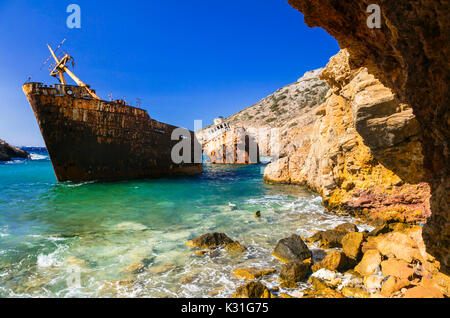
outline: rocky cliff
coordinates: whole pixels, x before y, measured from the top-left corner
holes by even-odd
[[[0,161],[9,161],[13,158],[23,158],[27,159],[31,156],[25,151],[16,147],[10,145],[4,141],[0,139]]]
[[[429,0],[399,1],[380,0],[376,2],[381,9],[381,28],[369,28],[367,22],[367,8],[374,1],[366,0],[351,0],[347,1],[327,0],[320,1],[306,0],[287,0],[291,5],[304,13],[306,25],[322,27],[338,40],[341,47],[349,51],[349,64],[351,69],[362,67],[367,68],[367,74],[390,88],[401,103],[410,104],[422,133],[418,140],[422,148],[424,168],[416,170],[414,174],[398,172],[397,176],[404,182],[416,179],[428,182],[432,191],[431,206],[432,213],[423,232],[428,252],[437,257],[443,270],[448,272],[450,265],[449,251],[450,231],[448,212],[450,207],[449,146],[450,119],[448,86],[450,74],[450,65],[447,60],[450,50],[450,9],[448,1]],[[393,171],[398,171],[395,166],[390,168],[385,152],[379,153],[378,140],[366,137],[368,147],[374,147],[373,156]],[[377,122],[363,120],[364,115],[355,126],[364,133],[372,134],[376,130]],[[391,138],[381,138],[383,144]]]
[[[326,207],[333,211],[347,212],[374,221],[423,222],[430,215],[429,200],[429,186],[423,182],[423,160],[419,126],[410,106],[402,103],[365,68],[352,68],[349,62],[349,54],[347,50],[343,50],[329,61],[330,62],[319,76],[332,87],[327,96],[325,103],[312,109],[301,116],[303,124],[288,131],[282,138],[283,157],[266,168],[264,179],[270,182],[292,183],[305,185],[321,194]]]

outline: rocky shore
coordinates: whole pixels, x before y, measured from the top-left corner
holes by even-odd
[[[26,159],[30,158],[30,155],[25,151],[16,147],[10,145],[3,140],[0,139],[0,161],[9,161],[13,158],[22,158]]]
[[[331,230],[320,231],[307,238],[302,238],[295,234],[279,241],[274,248],[272,256],[279,260],[279,266],[272,268],[260,268],[256,265],[243,268],[235,268],[230,274],[243,281],[233,294],[232,298],[446,298],[450,296],[450,277],[441,272],[439,262],[432,256],[426,252],[422,236],[422,227],[405,223],[386,223],[369,232],[360,232],[355,224],[344,223]],[[222,233],[209,233],[187,242],[196,254],[210,257],[222,248],[236,256],[244,257],[248,249]],[[270,289],[259,280],[270,275],[278,276],[279,285]],[[214,296],[216,291],[211,291],[210,296]]]

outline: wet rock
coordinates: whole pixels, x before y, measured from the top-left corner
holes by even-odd
[[[382,259],[380,253],[376,250],[368,250],[364,255],[360,263],[355,267],[355,271],[364,276],[370,275],[378,271]]]
[[[344,223],[335,227],[334,230],[336,230],[350,233],[351,232],[359,232],[358,228],[355,224],[351,223]]]
[[[364,240],[364,235],[363,233],[353,232],[354,233],[349,233],[343,237],[342,241],[342,245],[343,251],[344,252],[346,256],[355,260],[359,260],[361,256],[362,252],[362,244]]]
[[[247,251],[247,248],[238,242],[236,240],[235,242],[227,244],[225,247],[225,250],[229,253],[233,255],[235,255],[243,253]]]
[[[294,289],[298,288],[298,286],[296,282],[292,281],[286,281],[282,282],[279,286],[280,288],[287,289]]]
[[[438,289],[434,287],[433,287],[416,286],[407,290],[404,295],[404,298],[444,298],[444,296],[442,292]]]
[[[302,262],[289,262],[291,263],[284,264],[282,267],[281,272],[279,276],[280,280],[285,281],[299,282],[305,278],[308,272],[310,265]]]
[[[259,282],[250,282],[246,284],[237,288],[237,289],[233,295],[232,298],[270,298],[271,296],[270,292],[267,288],[266,286]]]
[[[312,271],[315,272],[323,268],[332,271],[336,271],[343,272],[355,266],[355,261],[349,258],[342,252],[335,251],[330,253],[321,261],[317,263],[312,266]]]
[[[325,231],[320,231],[316,233],[310,238],[309,237],[308,241],[313,242],[320,242],[320,247],[323,248],[335,248],[342,247],[342,241],[343,237],[348,233],[343,231],[337,230],[327,230]]]
[[[186,244],[193,247],[204,248],[214,248],[225,245],[231,243],[233,243],[233,240],[223,233],[208,233],[199,237],[187,242]]]
[[[253,280],[273,273],[277,270],[273,268],[262,268],[262,269],[255,267],[249,267],[247,268],[243,268],[235,269],[233,272],[234,276],[241,279]]]
[[[400,279],[401,280],[412,280],[414,276],[415,272],[413,268],[411,268],[407,262],[403,260],[399,259],[392,258],[381,262],[382,273],[384,277],[392,276]]]
[[[297,261],[301,262],[307,259],[312,257],[312,253],[303,241],[300,236],[295,234],[279,241],[272,255],[276,257],[282,261],[286,263]]]
[[[346,297],[351,298],[370,298],[370,294],[363,289],[362,288],[354,287],[345,287],[341,289],[341,293]]]

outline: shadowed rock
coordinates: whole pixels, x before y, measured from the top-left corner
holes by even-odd
[[[280,240],[277,245],[272,255],[287,263],[290,262],[299,261],[301,262],[307,259],[312,257],[312,253],[303,241],[300,236],[294,234],[290,237]]]

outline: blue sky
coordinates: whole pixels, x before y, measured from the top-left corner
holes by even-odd
[[[192,129],[194,120],[201,119],[206,127],[217,115],[228,116],[256,102],[283,86],[295,81],[307,71],[324,66],[339,49],[337,42],[322,29],[306,27],[302,15],[284,0],[238,0],[216,1],[207,0],[173,1],[80,1],[44,0],[38,1],[0,0],[0,138],[16,145],[44,145],[36,120],[20,87],[32,75],[32,80],[52,84],[57,81],[48,75],[47,69],[40,70],[41,63],[49,56],[46,43],[56,47],[63,38],[67,39],[64,49],[76,59],[75,74],[95,89],[101,98],[107,99],[110,92],[114,98],[124,98],[134,106],[138,97],[142,100],[142,105],[154,119]],[[81,29],[68,29],[66,8],[71,2],[81,6]]]

